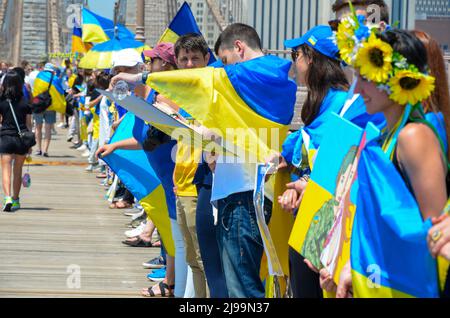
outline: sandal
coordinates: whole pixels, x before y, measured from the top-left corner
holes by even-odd
[[[153,245],[150,240],[148,243],[141,238],[139,237],[138,236],[136,241],[128,241],[128,240],[121,242],[124,244],[133,247],[140,247],[149,248],[153,247]]]
[[[141,294],[145,297],[149,297],[168,298],[174,298],[174,290],[175,286],[174,285],[170,286],[163,282],[161,282],[157,285],[159,288],[161,293],[160,295],[156,295],[153,290],[153,287],[149,287],[147,290],[148,294],[144,294],[144,292]],[[168,292],[166,295],[166,291]]]

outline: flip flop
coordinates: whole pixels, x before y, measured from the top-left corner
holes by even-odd
[[[122,241],[123,244],[133,247],[139,247],[148,248],[153,247],[152,243],[151,242],[147,242],[143,240],[139,237],[138,236],[138,240],[130,242],[131,241]]]

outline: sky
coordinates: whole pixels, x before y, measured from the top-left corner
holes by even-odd
[[[117,0],[89,0],[88,2],[90,10],[97,14],[107,18],[113,20],[114,8],[114,4]]]

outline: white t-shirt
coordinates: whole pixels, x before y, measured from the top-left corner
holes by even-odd
[[[221,158],[220,157],[216,166],[213,181],[211,202],[226,198],[232,194],[250,191],[254,190],[255,178],[256,164],[228,163],[220,163]]]
[[[25,80],[25,83],[29,84],[31,88],[32,92],[33,91],[34,83],[35,79],[36,79],[40,71],[36,70],[34,71],[32,71]]]

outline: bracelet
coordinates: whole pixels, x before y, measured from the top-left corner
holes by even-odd
[[[142,83],[145,84],[146,84],[148,77],[150,73],[148,72],[143,72],[142,75]]]
[[[302,179],[306,182],[309,182],[310,178],[310,175],[305,175],[300,178]]]

